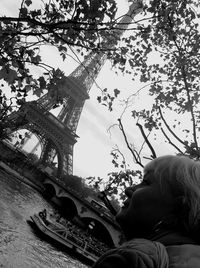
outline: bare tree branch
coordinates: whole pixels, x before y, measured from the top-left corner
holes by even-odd
[[[144,167],[140,160],[140,158],[136,151],[132,149],[127,139],[127,137],[124,130],[121,120],[122,119],[118,119],[119,125],[120,130],[121,130],[127,146],[133,156],[134,160],[135,160],[136,164],[138,164],[142,167]]]
[[[122,153],[117,145],[114,145],[117,147],[113,149],[112,152],[116,152],[115,151],[119,154],[120,154],[123,160],[123,165],[126,172],[127,167],[126,166],[126,162],[124,154]]]
[[[152,158],[155,159],[157,157],[154,149],[148,139],[145,133],[144,132],[143,128],[141,124],[137,123],[136,125],[138,126],[144,139],[148,146],[152,154]]]
[[[174,136],[177,140],[178,141],[185,146],[185,143],[173,132],[167,123],[164,117],[163,116],[160,106],[158,108],[161,118],[169,132]]]
[[[196,122],[195,118],[194,113],[192,102],[191,100],[189,87],[187,82],[185,70],[184,66],[181,66],[181,69],[184,82],[186,91],[187,92],[187,96],[190,109],[191,117],[192,119],[193,133],[194,140],[197,152],[199,153],[199,149],[197,140],[196,127]]]
[[[180,62],[182,62],[181,66],[180,64],[180,69],[182,74],[183,80],[185,87],[185,88],[187,95],[188,102],[190,111],[193,124],[193,133],[194,141],[196,148],[196,149],[199,155],[199,150],[198,145],[196,131],[196,122],[194,114],[193,105],[190,95],[190,91],[187,79],[187,76],[185,71],[185,67],[183,63],[184,63],[184,58],[183,53],[181,48],[178,44],[176,40],[175,33],[173,36],[173,40],[176,48],[177,48],[179,54],[180,60]],[[169,21],[173,28],[173,24],[169,16]]]
[[[178,151],[182,154],[185,154],[179,149],[181,148],[179,148],[172,142],[163,129],[162,127],[161,130],[166,139],[168,140],[169,144],[170,144]]]

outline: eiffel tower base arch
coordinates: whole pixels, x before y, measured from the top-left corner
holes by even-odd
[[[12,122],[12,131],[16,131],[20,129],[26,129],[30,131],[37,136],[40,142],[41,146],[41,155],[39,161],[44,167],[52,165],[52,161],[57,155],[58,165],[57,170],[55,176],[61,179],[64,174],[72,174],[73,170],[73,147],[76,142],[77,135],[64,125],[54,116],[49,112],[44,111],[37,103],[36,101],[24,103],[20,109],[16,112],[12,113],[9,118],[10,122]]]

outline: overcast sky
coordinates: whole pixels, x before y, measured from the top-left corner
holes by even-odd
[[[112,70],[109,62],[107,62],[102,69],[97,79],[96,84],[92,88],[90,92],[90,99],[86,101],[85,105],[83,109],[77,130],[77,135],[80,137],[74,147],[74,174],[82,177],[95,176],[106,177],[109,172],[116,171],[111,162],[112,160],[110,153],[112,149],[117,144],[125,155],[130,164],[130,168],[134,168],[134,167],[131,155],[126,146],[123,138],[119,130],[115,127],[111,128],[111,132],[106,131],[113,125],[117,123],[117,121],[123,110],[123,108],[120,103],[116,103],[114,112],[109,112],[105,107],[98,103],[96,98],[101,92],[99,88],[109,88],[111,91],[117,87],[121,92],[120,97],[122,99],[127,97],[132,93],[137,91],[142,86],[138,83],[133,83],[130,77],[125,77],[119,74],[118,75]],[[43,57],[51,64],[64,70],[68,76],[71,72],[78,65],[72,58],[63,63],[61,59],[55,54],[53,47],[48,49],[45,49]],[[137,147],[141,144],[142,138],[131,115],[130,108],[124,117],[124,122],[128,139],[132,143]],[[22,0],[1,0],[1,14],[16,14]],[[145,93],[133,99],[133,106],[144,105],[144,101],[148,106],[149,100]],[[118,0],[118,8],[119,6],[118,16],[125,14],[128,8],[128,2],[125,0]],[[53,58],[52,55],[56,55]]]

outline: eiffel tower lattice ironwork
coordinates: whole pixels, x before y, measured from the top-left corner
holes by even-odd
[[[42,149],[40,161],[44,166],[50,165],[57,154],[58,163],[56,177],[62,177],[63,174],[72,174],[73,170],[73,147],[77,140],[76,130],[78,123],[85,101],[89,96],[88,94],[92,86],[107,58],[106,53],[100,52],[91,52],[81,64],[66,78],[65,83],[62,89],[63,106],[58,116],[55,116],[50,112],[56,103],[55,97],[54,99],[48,93],[44,95],[36,101],[27,102],[16,112],[11,115],[11,119],[22,124],[18,124],[18,128],[24,128],[29,130],[33,133],[37,135],[40,141]],[[141,11],[142,2],[137,0],[130,5],[128,13],[122,17],[115,30],[115,36],[120,37],[127,28],[129,24],[137,14]],[[109,48],[115,44],[116,44],[116,40],[114,41],[106,40]]]

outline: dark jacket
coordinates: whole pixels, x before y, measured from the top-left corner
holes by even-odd
[[[200,268],[200,246],[192,244],[184,244],[178,243],[175,245],[165,245],[161,242],[144,239],[134,239],[130,241],[123,244],[123,245],[116,249],[111,250],[106,253],[94,264],[93,268]]]

